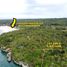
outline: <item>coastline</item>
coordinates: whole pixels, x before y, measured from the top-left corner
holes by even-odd
[[[7,56],[7,52],[1,49],[0,48],[1,53],[5,55],[6,56]],[[16,61],[12,60],[10,62],[7,60],[9,63],[12,62],[16,65],[20,66],[21,67]]]
[[[21,67],[29,67],[27,63],[26,66],[22,61],[18,61],[18,62],[15,60],[10,56],[8,56],[12,58],[10,59],[12,60],[8,61],[8,57],[7,60],[8,62],[12,62],[17,65]],[[8,53],[5,49],[4,51],[1,47],[1,52],[6,54],[6,57]]]
[[[18,30],[20,29],[15,28],[11,28],[11,27],[6,25],[4,26],[0,26],[0,35],[4,33],[12,32],[13,31]]]
[[[7,57],[7,61],[10,62],[12,62],[17,65],[23,67],[28,67],[28,63],[27,65],[23,65],[25,64],[21,61],[18,61],[18,62],[12,58],[12,53],[10,49],[9,48],[5,49],[4,50],[2,46],[0,49],[2,53],[5,53]],[[11,32],[17,30],[20,30],[16,28],[12,28],[9,26],[0,26],[0,31],[1,29],[0,35],[3,35],[1,34]],[[5,48],[5,47],[4,46],[4,48]]]

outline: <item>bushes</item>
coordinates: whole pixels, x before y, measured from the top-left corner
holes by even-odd
[[[64,55],[66,51],[67,50],[65,46],[66,46],[67,42],[66,44],[67,40],[66,33],[63,33],[63,31],[59,30],[50,29],[49,27],[49,29],[41,26],[42,27],[35,28],[31,28],[25,29],[27,28],[16,31],[5,34],[4,33],[1,37],[0,35],[0,46],[10,47],[12,50],[12,54],[14,59],[17,61],[21,60],[29,64],[30,65],[32,65],[32,67],[39,67],[43,66],[44,67],[48,67],[52,65],[53,62],[54,64],[53,65],[57,67],[59,66],[59,67],[62,65],[57,63],[58,60],[56,61],[55,55],[57,55],[57,58],[59,58],[59,55],[61,60],[62,57],[62,56],[66,57]],[[49,42],[61,42],[62,44],[62,52],[58,51],[58,50],[59,49],[55,48],[56,50],[51,49],[53,50],[52,51],[48,50],[46,50],[46,47]],[[63,65],[66,65],[64,63],[66,63],[66,59],[64,59],[64,61],[62,62],[64,62]],[[53,58],[49,57],[52,56],[53,56]],[[59,60],[60,63],[62,61],[60,60]],[[46,26],[45,24],[44,26]],[[63,50],[64,48],[64,52]],[[49,47],[48,48],[49,50]]]

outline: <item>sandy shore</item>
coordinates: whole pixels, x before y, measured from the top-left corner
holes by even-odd
[[[13,28],[12,28],[9,26],[0,26],[0,35],[4,33],[5,33],[9,32],[14,31],[19,29]]]

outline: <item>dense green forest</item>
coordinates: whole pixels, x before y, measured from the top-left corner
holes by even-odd
[[[17,20],[17,23],[22,23],[29,22],[27,23],[31,22],[31,23],[33,22],[44,23],[38,27],[24,27],[21,25],[16,27],[20,29],[20,30],[15,31],[7,33],[7,34],[5,33],[0,36],[0,47],[4,47],[5,46],[7,48],[11,48],[12,52],[12,58],[17,61],[22,61],[28,64],[29,66],[30,67],[67,67],[67,20],[66,18],[62,18],[56,19],[57,18],[53,19],[30,19],[26,20],[28,19],[23,19]]]
[[[62,25],[67,25],[66,21],[67,23],[67,18],[50,18],[52,19],[48,18],[50,19],[17,19],[17,23],[26,22],[43,22],[47,24],[48,25],[52,24],[55,25],[55,24]],[[0,19],[0,26],[1,24],[10,25],[11,22],[12,24],[13,19]]]

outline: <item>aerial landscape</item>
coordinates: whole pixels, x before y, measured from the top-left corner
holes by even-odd
[[[7,34],[5,33],[1,34],[0,39],[0,45],[2,52],[6,51],[6,53],[9,52],[11,52],[12,57],[11,61],[12,59],[12,61],[17,63],[22,62],[26,65],[30,67],[64,67],[64,66],[66,67],[67,65],[67,18],[58,18],[60,19],[55,18],[53,19],[18,19],[17,24],[16,22],[16,26],[15,28],[19,29],[12,32],[7,33]],[[7,25],[6,19],[5,21],[6,22],[5,25]],[[40,25],[37,25],[38,24]]]
[[[67,0],[0,0],[0,67],[67,67]]]

